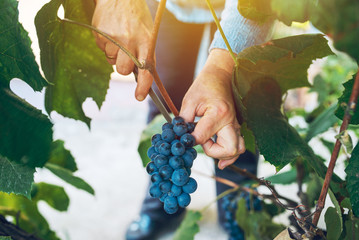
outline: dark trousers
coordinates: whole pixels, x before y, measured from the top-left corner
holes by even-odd
[[[186,92],[192,83],[199,49],[204,29],[204,24],[191,24],[178,21],[170,12],[166,10],[163,15],[160,27],[156,49],[156,67],[161,80],[169,94],[177,109],[180,109],[182,100]],[[162,210],[162,204],[158,199],[150,198],[148,191],[142,206],[141,212],[147,214],[156,219],[170,217]],[[256,174],[257,170],[258,157],[250,152],[246,152],[240,156],[234,165]],[[229,169],[220,170],[215,166],[215,171],[217,176],[225,178],[235,182],[240,183],[247,179]],[[148,122],[150,122],[159,112],[153,102],[149,100],[149,109]],[[153,18],[156,12],[158,3],[154,0],[147,0]],[[217,182],[216,186],[217,190],[217,195],[230,188],[226,185]],[[221,223],[224,220],[223,211],[219,210],[219,219]],[[157,87],[153,85],[154,90],[158,92]],[[182,209],[177,214],[181,213]]]

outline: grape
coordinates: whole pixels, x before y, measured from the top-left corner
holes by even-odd
[[[159,185],[157,184],[153,184],[150,188],[149,192],[151,197],[153,197],[157,198],[161,197],[163,193],[162,192],[160,189]]]
[[[187,125],[184,123],[178,123],[174,124],[173,130],[177,136],[181,136],[185,134],[186,132],[187,134]]]
[[[176,208],[178,205],[177,198],[172,196],[171,198],[171,196],[167,196],[167,198],[165,198],[164,203],[166,207],[167,205],[167,208]]]
[[[166,155],[164,156],[169,156],[171,153],[171,145],[168,143],[166,142],[164,142],[160,144],[158,148],[158,152],[161,154]]]
[[[177,212],[178,210],[178,206],[177,206],[174,208],[169,208],[168,206],[164,205],[164,208],[165,212],[169,214],[173,214]]]
[[[163,193],[167,193],[171,191],[172,183],[169,181],[163,181],[159,183],[159,187]]]
[[[183,155],[185,153],[185,149],[186,150],[184,145],[180,142],[177,142],[171,146],[171,151],[173,155],[178,156]]]
[[[244,232],[239,226],[235,218],[237,216],[235,215],[237,208],[237,204],[240,199],[243,198],[246,200],[246,205],[247,209],[250,209],[250,205],[251,197],[247,192],[243,192],[239,195],[236,191],[235,193],[231,193],[223,197],[222,200],[221,206],[224,210],[224,216],[226,221],[223,225],[226,231],[228,232],[230,240],[233,239],[244,240]],[[254,207],[256,211],[258,211],[261,204],[259,198],[255,196],[253,196],[253,206],[257,204],[257,209]]]
[[[182,156],[184,164],[184,165],[186,168],[190,168],[192,167],[194,158],[191,152],[187,151],[182,155]]]
[[[172,175],[172,182],[178,186],[182,186],[186,184],[189,178],[189,175],[186,169],[185,168],[181,168],[174,171]]]
[[[154,172],[156,173],[153,173],[151,177],[151,181],[154,183],[157,183],[162,182],[163,179],[162,178],[158,172]]]
[[[166,129],[164,130],[163,131],[161,135],[162,139],[163,140],[167,142],[167,143],[171,143],[174,139],[175,141],[175,134],[173,130],[171,129]]]
[[[182,158],[178,156],[174,156],[169,159],[169,164],[173,169],[177,169],[185,167],[184,166],[184,162]]]
[[[172,192],[173,196],[177,196],[176,197],[180,195],[182,192],[182,187],[178,186],[174,184],[173,184],[171,188],[171,194]]]
[[[166,129],[173,129],[173,124],[171,123],[165,123],[164,125],[163,123],[162,130],[163,131]]]
[[[146,167],[146,171],[151,175],[155,172],[159,171],[158,170],[158,169],[154,163],[153,161],[152,161],[148,163]]]
[[[162,127],[162,134],[156,134],[152,137],[151,142],[152,146],[148,149],[147,154],[151,160],[146,166],[146,170],[151,176],[152,185],[150,186],[149,193],[152,197],[159,198],[160,201],[164,203],[164,209],[166,213],[173,214],[178,211],[179,207],[183,208],[188,206],[191,202],[191,198],[189,194],[194,192],[197,188],[197,182],[192,178],[190,178],[191,170],[193,162],[197,155],[196,149],[192,148],[195,144],[195,139],[190,133],[194,130],[195,124],[193,123],[185,123],[184,119],[180,117],[175,117],[172,121],[172,123],[165,123]]]
[[[167,165],[163,165],[159,170],[160,171],[158,171],[160,175],[162,178],[162,179],[166,180],[170,179],[170,176],[171,178],[173,172],[173,168],[171,166]]]
[[[187,207],[189,204],[191,200],[191,198],[189,194],[187,193],[183,193],[177,197],[178,205],[181,207]]]
[[[154,146],[153,146],[149,148],[147,152],[147,156],[151,159],[153,159],[153,155],[155,155],[156,154],[157,156],[157,153]]]
[[[153,146],[159,141],[162,140],[161,135],[162,134],[156,134],[152,136],[151,143]]]
[[[159,141],[158,140],[154,146],[157,153],[159,153],[159,146],[166,141],[160,140]]]
[[[189,133],[185,133],[185,134],[181,136],[180,140],[183,145],[187,148],[193,147],[195,144],[195,138]]]
[[[159,154],[155,157],[154,161],[154,165],[155,164],[157,168],[159,168],[164,165],[168,164],[168,158],[166,156]]]
[[[172,124],[175,125],[177,123],[184,123],[185,122],[183,118],[178,116],[177,115],[174,119],[173,117]]]
[[[182,188],[183,192],[190,194],[191,193],[195,192],[197,188],[197,184],[196,180],[190,177],[188,181]]]

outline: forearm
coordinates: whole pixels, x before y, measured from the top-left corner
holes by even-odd
[[[260,44],[268,40],[272,32],[273,22],[268,22],[263,24],[257,23],[254,21],[247,19],[240,15],[237,8],[238,0],[227,0],[225,8],[221,15],[221,19],[220,23],[231,47],[233,52],[237,54],[246,48],[255,45]],[[218,30],[217,30],[209,50],[215,49],[213,48],[227,49],[227,48]]]

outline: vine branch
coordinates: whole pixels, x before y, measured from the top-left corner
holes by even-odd
[[[215,22],[218,29],[222,37],[229,52],[231,56],[234,61],[235,65],[236,68],[239,64],[236,57],[236,55],[233,51],[227,39],[221,26],[218,18],[216,14],[212,4],[211,4],[210,0],[206,0],[206,2],[210,10]]]
[[[325,200],[328,192],[329,186],[333,173],[336,161],[338,157],[341,146],[341,142],[337,139],[331,156],[330,161],[320,195],[317,206],[317,209],[314,215],[312,223],[315,226],[317,226],[320,216],[325,204]],[[340,133],[344,131],[348,128],[349,123],[353,113],[355,110],[357,102],[359,91],[359,68],[354,82],[354,83],[351,95],[345,113],[342,124],[340,128]]]

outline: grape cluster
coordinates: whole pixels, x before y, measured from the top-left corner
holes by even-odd
[[[222,200],[221,206],[224,210],[225,217],[224,228],[228,232],[229,236],[229,240],[243,240],[245,239],[243,230],[239,226],[236,220],[236,215],[237,205],[240,198],[244,198],[246,202],[247,209],[253,209],[256,211],[260,211],[262,208],[261,202],[259,198],[255,196],[251,196],[248,192],[241,192],[239,195],[236,191],[235,193],[231,193],[223,197]]]
[[[179,207],[184,208],[190,204],[191,198],[189,194],[195,192],[197,188],[197,181],[191,177],[191,169],[194,160],[197,156],[197,152],[193,147],[195,144],[195,139],[191,134],[195,127],[194,123],[185,123],[184,119],[180,117],[175,117],[172,121],[172,123],[165,123],[162,127],[162,134],[154,134],[151,141],[152,145],[148,150],[147,154],[151,161],[147,164],[146,169],[151,176],[151,181],[152,183],[149,192],[152,197],[159,198],[164,204],[164,209],[168,214],[172,214],[176,213]]]

